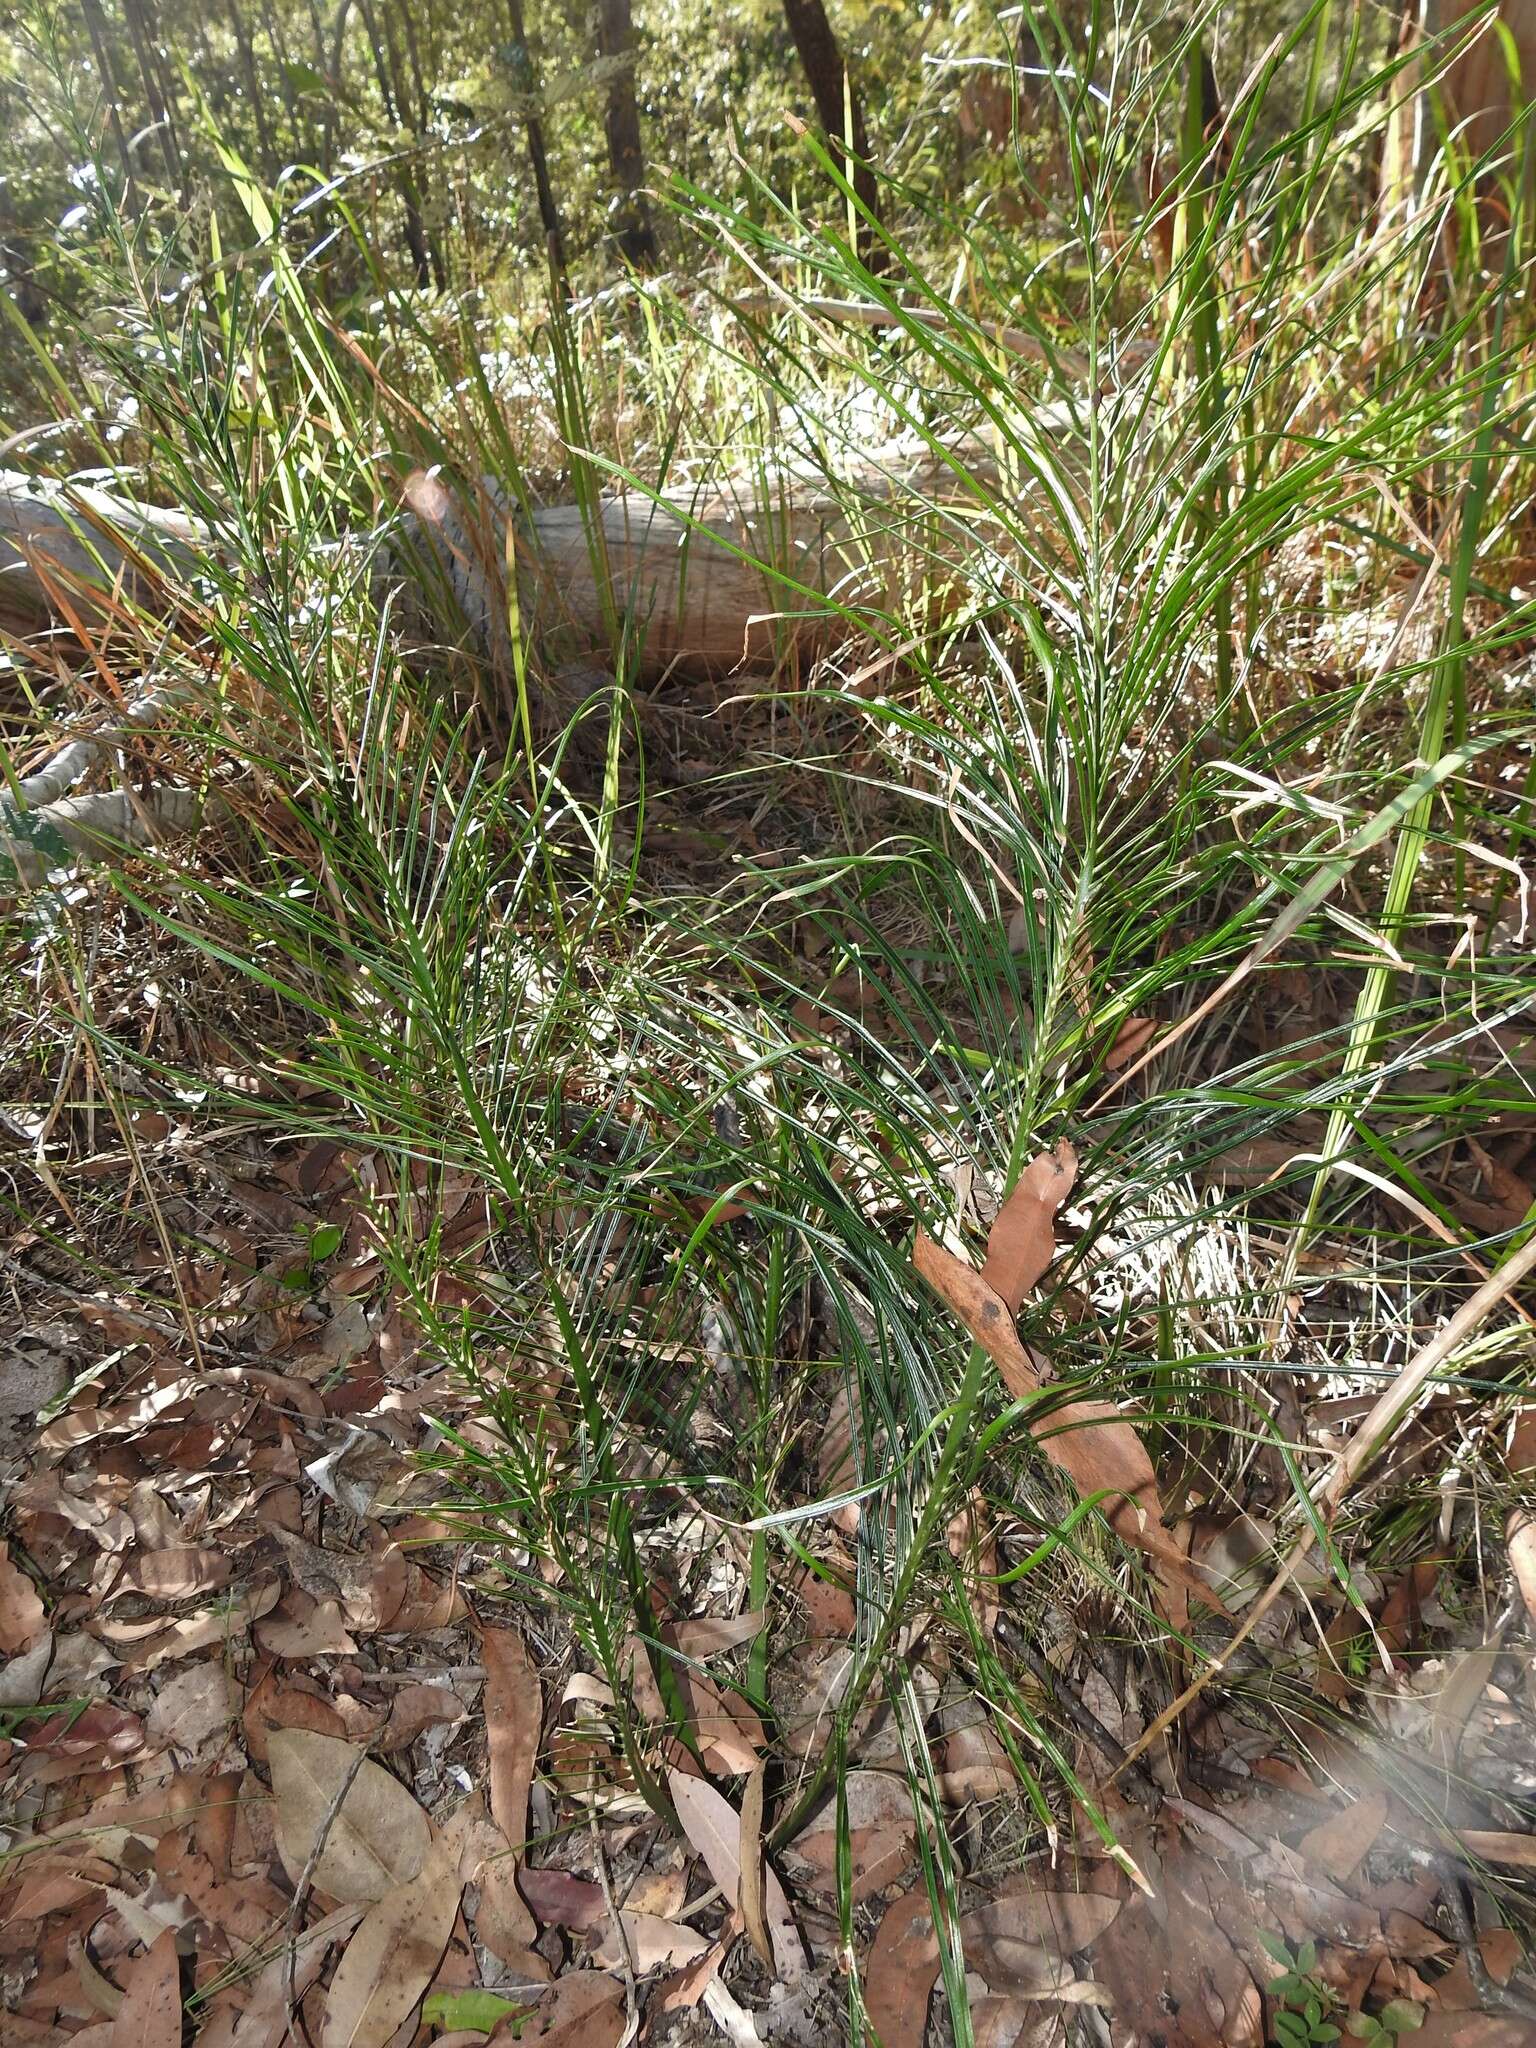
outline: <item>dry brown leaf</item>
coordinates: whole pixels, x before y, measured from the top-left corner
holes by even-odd
[[[1210,1912],[1183,1887],[1170,1857],[1156,1900],[1135,1894],[1097,1941],[1094,1967],[1115,1998],[1117,2024],[1128,2038],[1158,2037],[1166,2048],[1259,2048],[1264,2039],[1263,2002],[1257,1984]]]
[[[281,1583],[275,1578],[258,1580],[238,1598],[227,1600],[161,1627],[122,1657],[126,1668],[146,1673],[173,1659],[184,1657],[214,1646],[222,1648],[242,1636],[277,1603]],[[111,1629],[98,1623],[96,1631],[110,1639]]]
[[[193,1915],[184,1900],[163,1898],[154,1886],[139,1894],[110,1885],[103,1886],[104,1896],[135,1940],[148,1948],[154,1947],[162,1933],[168,1930],[178,1935],[191,1926]]]
[[[538,1676],[521,1635],[512,1630],[481,1630],[482,1657],[487,1671],[484,1701],[490,1764],[490,1811],[512,1847],[519,1849],[527,1833],[528,1803],[542,1722],[543,1700]]]
[[[989,1234],[981,1277],[1015,1316],[1027,1296],[1048,1270],[1055,1256],[1054,1218],[1071,1191],[1077,1175],[1077,1154],[1065,1139],[1051,1153],[1039,1155],[1028,1163],[997,1215]]]
[[[856,1602],[849,1587],[813,1573],[809,1567],[802,1567],[793,1587],[804,1606],[812,1635],[844,1640],[852,1634],[857,1618]]]
[[[122,2002],[113,2019],[112,2048],[182,2048],[182,2001],[176,1931],[168,1927],[157,1934],[147,1952],[128,1970]]]
[[[699,1659],[738,1647],[761,1633],[765,1618],[764,1610],[758,1608],[734,1617],[694,1619],[678,1623],[670,1635],[681,1656],[692,1659]]]
[[[529,2042],[539,2042],[542,2048],[616,2048],[624,2033],[626,2020],[622,1991],[608,1976],[596,1971],[575,1971],[561,1976],[529,2019],[508,2015],[489,2036],[485,2048],[525,2048]]]
[[[525,1866],[521,1873],[521,1890],[536,1917],[542,1924],[560,1926],[574,1932],[586,1931],[600,1924],[607,1910],[601,1886],[558,1869],[539,1869]]]
[[[996,1581],[1000,1570],[996,1533],[981,1488],[974,1488],[966,1504],[949,1522],[945,1537],[950,1554],[963,1568],[967,1581],[967,1598],[984,1633],[992,1634],[1001,1611]]]
[[[720,1937],[700,1956],[655,1988],[649,2009],[659,2016],[675,2011],[693,2010],[705,1995],[717,1974],[730,1941],[734,1940],[737,1931],[733,1920],[728,1919]]]
[[[409,1791],[379,1765],[365,1758],[326,1832],[312,1880],[316,1888],[341,1903],[372,1901],[415,1877],[426,1859],[432,1836],[427,1816]],[[277,1846],[288,1876],[297,1884],[359,1752],[352,1744],[302,1729],[273,1729],[267,1737],[276,1810]]]
[[[750,1771],[742,1796],[738,1858],[740,1877],[737,1903],[747,1935],[762,1961],[771,1966],[773,1959],[772,1944],[765,1913],[762,1831],[766,1770],[760,1763]]]
[[[904,1776],[876,1770],[852,1770],[844,1779],[848,1831],[852,1902],[859,1903],[899,1880],[911,1865],[916,1852],[916,1819],[910,1789]],[[836,1801],[829,1800],[792,1844],[793,1853],[810,1865],[817,1889],[832,1890],[836,1883],[838,1838]]]
[[[689,1718],[695,1730],[704,1764],[715,1776],[730,1776],[748,1773],[755,1769],[767,1737],[760,1720],[745,1699],[733,1689],[719,1687],[701,1672],[685,1670],[677,1674],[689,1706]],[[637,1668],[646,1669],[643,1649],[639,1649]]]
[[[1461,1831],[1459,1839],[1465,1854],[1472,1860],[1510,1868],[1536,1869],[1536,1835],[1494,1830],[1468,1830]]]
[[[974,1722],[951,1733],[944,1743],[939,1782],[945,1802],[956,1807],[973,1800],[982,1802],[1006,1796],[1018,1790],[1018,1776],[994,1728],[987,1722]]]
[[[321,2048],[385,2048],[423,1997],[439,1966],[457,1918],[461,1890],[457,1845],[446,1833],[433,1845],[414,1878],[384,1894],[364,1916],[340,1960],[328,1991]]]
[[[1434,1696],[1427,1733],[1428,1741],[1442,1767],[1452,1767],[1465,1735],[1468,1722],[1491,1681],[1500,1658],[1503,1628],[1496,1627],[1493,1641],[1457,1652],[1447,1662],[1441,1684]]]
[[[489,1752],[490,1812],[510,1853],[486,1858],[477,1877],[480,1899],[477,1927],[481,1937],[509,1968],[526,1968],[536,1975],[544,1974],[532,1946],[539,1931],[518,1887],[517,1870],[528,1829],[528,1805],[543,1719],[543,1697],[538,1675],[521,1635],[511,1630],[482,1629],[481,1648],[487,1675],[483,1702]]]
[[[178,1546],[161,1550],[141,1552],[128,1560],[113,1592],[133,1591],[150,1598],[174,1602],[203,1596],[219,1590],[230,1581],[232,1561],[224,1552],[196,1546]]]
[[[210,1762],[221,1747],[240,1707],[235,1685],[219,1662],[196,1663],[173,1675],[157,1695],[145,1723],[145,1734],[151,1745],[171,1747],[196,1758],[207,1748]]]
[[[283,1686],[269,1667],[248,1693],[243,1710],[243,1724],[248,1752],[260,1763],[268,1760],[268,1740],[273,1731],[280,1728],[298,1728],[344,1740],[347,1727],[332,1702],[297,1685]]]
[[[1170,1617],[1179,1620],[1184,1596],[1190,1592],[1220,1611],[1220,1600],[1194,1573],[1164,1525],[1155,1474],[1148,1454],[1130,1423],[1103,1401],[1080,1399],[1062,1403],[1030,1429],[1048,1458],[1064,1471],[1085,1498],[1108,1493],[1102,1509],[1120,1537],[1153,1558],[1169,1591]],[[975,1269],[919,1230],[913,1256],[914,1269],[934,1289],[993,1360],[1009,1392],[1018,1400],[1029,1400],[1042,1386],[1042,1373],[1022,1343],[1006,1303]]]
[[[1531,2048],[1532,2033],[1531,2022],[1521,2018],[1480,2013],[1444,2012],[1430,2014],[1421,2030],[1403,2038],[1412,2040],[1416,2048]]]
[[[650,1913],[664,1919],[681,1917],[690,1887],[686,1853],[679,1847],[677,1867],[642,1870],[627,1889],[624,1900],[626,1910]]]
[[[73,1936],[69,1943],[70,1961],[85,1997],[92,2009],[114,2019],[124,2001],[124,1992],[97,1967],[81,1937]],[[14,1909],[17,1919],[24,1917],[18,1903]]]
[[[452,1580],[439,1580],[411,1560],[405,1560],[403,1597],[386,1625],[389,1633],[422,1633],[448,1627],[463,1619],[468,1610],[462,1593]]]
[[[296,1949],[291,1957],[287,1945],[263,1967],[250,1985],[245,2003],[214,2004],[197,2037],[197,2048],[284,2048],[291,2042],[292,1996],[302,1999],[319,1978],[331,1945],[347,1936],[359,1922],[365,1908],[355,1905],[340,1908],[296,1935]]]
[[[1104,1058],[1105,1071],[1112,1074],[1127,1066],[1145,1051],[1159,1027],[1156,1019],[1131,1014],[1123,1020]]]
[[[994,1990],[1024,1989],[1004,1982],[1004,1971],[997,1959],[1004,1945],[1028,1945],[1061,1958],[1091,1947],[1120,1914],[1121,1900],[1101,1894],[1046,1891],[1020,1887],[963,1916],[959,1926],[966,1955]]]
[[[994,1993],[1025,1999],[1071,2002],[1109,2002],[1106,1993],[1077,1979],[1071,1962],[1042,1945],[999,1934],[986,1941],[973,1959],[968,1953],[967,1960]]]
[[[1389,1802],[1385,1792],[1378,1789],[1368,1792],[1310,1830],[1298,1843],[1302,1856],[1336,1882],[1343,1883],[1353,1874],[1373,1845],[1387,1819]]]
[[[8,1546],[0,1542],[0,1650],[8,1656],[15,1656],[27,1650],[43,1633],[45,1615],[43,1603],[28,1575],[10,1558]]]
[[[456,1723],[466,1718],[467,1710],[456,1694],[444,1686],[420,1683],[402,1687],[391,1700],[387,1720],[375,1743],[381,1753],[392,1753],[408,1746],[429,1728]]]
[[[642,1977],[662,1968],[676,1968],[695,1960],[707,1952],[712,1944],[692,1928],[652,1914],[624,1909],[620,1914],[634,1974]],[[610,1927],[594,1952],[594,1960],[604,1969],[615,1970],[625,1966],[616,1932]]]
[[[739,1896],[741,1885],[740,1851],[741,1823],[736,1811],[719,1791],[707,1782],[674,1769],[668,1773],[669,1789],[684,1831],[727,1900],[734,1902]],[[783,1888],[771,1867],[764,1876],[763,1903],[778,1977],[788,1985],[797,1982],[804,1973],[805,1955]]]
[[[1059,2005],[1047,2006],[1032,2000],[1011,1996],[993,1996],[977,2000],[972,2004],[971,2017],[974,2048],[1064,2048],[1067,2039],[1065,2018]]]
[[[268,1654],[290,1660],[324,1656],[352,1656],[358,1647],[348,1630],[341,1605],[335,1600],[316,1600],[295,1588],[286,1593],[274,1612],[258,1623],[255,1633],[259,1646]]]
[[[476,1940],[491,1951],[514,1977],[531,1982],[547,1982],[550,1967],[532,1945],[538,1931],[520,1889],[517,1859],[509,1849],[504,1832],[486,1812],[482,1797],[476,1795],[459,1809],[447,1827],[458,1847],[460,1875],[465,1884],[475,1887],[473,1919]]]
[[[900,1896],[884,1913],[864,1965],[864,2001],[868,2016],[883,2048],[922,2048],[926,2037],[929,2002],[939,1973],[939,1952],[930,1899],[923,1887]]]
[[[1507,1985],[1524,1958],[1524,1948],[1519,1936],[1510,1928],[1496,1927],[1479,1934],[1478,1944],[1484,1967],[1492,1981],[1501,1987]],[[1481,2002],[1464,1955],[1455,1965],[1436,1980],[1435,1989],[1440,2006],[1445,2010],[1474,2011],[1481,2009]]]

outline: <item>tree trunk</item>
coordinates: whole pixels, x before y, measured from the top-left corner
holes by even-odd
[[[618,243],[625,258],[638,269],[654,265],[659,251],[645,193],[645,160],[635,92],[634,67],[634,34],[630,0],[597,0],[597,39],[599,56],[612,67],[606,94],[604,123],[610,166],[622,198],[619,220]]]
[[[1494,150],[1511,126],[1513,111],[1508,63],[1497,27],[1502,26],[1513,42],[1520,67],[1521,89],[1528,104],[1536,88],[1536,0],[1503,0],[1496,10],[1497,24],[1488,22],[1448,70],[1441,87],[1450,123],[1462,130],[1463,146],[1474,159]],[[1427,26],[1432,35],[1460,30],[1470,34],[1483,10],[1480,0],[1429,0]],[[1520,144],[1518,135],[1513,144],[1517,159]]]
[[[288,120],[290,149],[297,152],[305,149],[305,127],[293,78],[293,67],[288,45],[277,11],[270,0],[262,0],[262,20],[267,40],[277,66],[281,93]]]
[[[821,126],[834,150],[852,154],[851,183],[862,206],[878,221],[880,210],[878,183],[869,162],[870,153],[861,98],[848,71],[822,0],[784,0],[785,16],[804,69]],[[888,253],[869,223],[861,219],[857,237],[859,251],[870,269],[877,272],[885,269]]]
[[[396,176],[404,210],[406,240],[418,288],[425,290],[431,288],[432,267],[418,195],[408,165],[397,165]],[[403,112],[394,87],[373,10],[366,0],[358,0],[359,10],[365,26],[384,113],[397,131],[404,129]],[[345,5],[338,26],[338,47],[345,24]]]
[[[123,174],[125,189],[132,182],[132,167],[119,112],[119,94],[106,27],[99,0],[81,0],[82,13],[85,19],[100,82],[101,93]]]
[[[506,0],[511,33],[510,60],[514,90],[525,103],[524,126],[528,156],[533,177],[539,214],[551,270],[564,289],[566,262],[562,226],[549,172],[541,117],[539,82],[528,43],[521,0]]]
[[[426,208],[425,228],[436,290],[447,291],[448,275],[440,238],[432,222],[423,166],[425,150],[431,131],[431,105],[410,6],[400,8],[399,16],[405,41],[415,107],[415,136],[417,151],[413,168],[413,176]]]
[[[170,189],[173,195],[179,194],[182,181],[182,169],[169,89],[162,71],[157,39],[157,29],[148,0],[124,0],[124,14],[150,113],[156,126]]]
[[[271,181],[278,168],[278,154],[267,114],[265,96],[255,59],[254,45],[244,19],[245,0],[228,0],[227,12],[235,41],[255,129],[263,174]]]

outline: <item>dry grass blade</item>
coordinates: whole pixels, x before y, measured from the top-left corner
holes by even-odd
[[[1391,1386],[1376,1403],[1334,1469],[1314,1490],[1314,1504],[1326,1516],[1334,1514],[1354,1480],[1379,1452],[1433,1373],[1536,1266],[1535,1236],[1472,1294],[1440,1332],[1406,1363]],[[1217,1676],[1272,1609],[1314,1548],[1315,1538],[1310,1524],[1285,1558],[1275,1576],[1219,1656],[1212,1659],[1178,1697],[1156,1717],[1128,1752],[1121,1769],[1141,1756],[1174,1724]]]

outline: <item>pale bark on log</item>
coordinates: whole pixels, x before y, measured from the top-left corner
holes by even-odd
[[[0,894],[11,875],[27,886],[39,885],[55,872],[124,848],[143,848],[193,829],[201,817],[204,799],[197,790],[163,783],[140,792],[126,788],[63,798],[22,815],[0,807]]]
[[[520,610],[526,627],[602,649],[625,621],[641,673],[710,676],[771,670],[789,650],[823,647],[840,630],[839,610],[890,603],[919,546],[924,495],[944,489],[942,465],[923,458],[899,480],[871,468],[850,507],[809,479],[788,479],[777,502],[755,506],[726,489],[658,502],[638,492],[601,499],[592,525],[577,505],[541,506],[513,530]],[[218,545],[206,529],[183,513],[149,507],[105,491],[0,471],[0,623],[22,632],[54,619],[98,616],[124,599],[152,613],[172,607],[175,593],[217,565]],[[458,642],[479,658],[505,663],[509,642],[505,596],[506,514],[490,489],[467,501],[434,480],[414,477],[406,490],[408,507],[384,552],[386,575],[405,585],[410,607],[432,639]]]
[[[115,590],[128,603],[150,607],[165,584],[182,583],[195,576],[210,552],[206,530],[183,512],[147,506],[93,486],[62,483],[8,470],[0,471],[0,624],[24,631],[54,617],[65,618],[78,598],[93,615]]]
[[[912,536],[911,522],[878,507],[856,529],[833,496],[811,490],[797,502],[750,512],[729,496],[700,497],[669,508],[638,494],[606,499],[595,508],[596,533],[579,506],[537,508],[514,536],[520,611],[531,629],[608,645],[619,620],[629,620],[640,668],[651,675],[677,666],[697,675],[771,669],[792,640],[824,641],[835,618],[828,596],[877,595]],[[0,630],[21,634],[57,620],[92,634],[112,614],[166,617],[220,566],[217,538],[192,518],[101,490],[0,471]],[[202,814],[199,794],[171,784],[68,794],[129,731],[152,725],[169,700],[153,691],[129,707],[115,730],[82,735],[0,795],[0,884],[36,885],[74,862],[188,831]],[[459,637],[477,657],[504,663],[509,650],[505,597],[506,513],[488,490],[468,505],[432,479],[415,477],[407,486],[407,512],[387,554],[386,577],[406,589],[439,638]],[[759,563],[778,565],[803,591],[788,587]]]

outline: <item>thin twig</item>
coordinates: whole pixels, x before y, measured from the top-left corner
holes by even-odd
[[[286,1983],[289,2011],[297,2005],[296,1977],[299,1929],[317,1868],[332,1829],[368,1755],[365,1745],[355,1751],[346,1773],[321,1821],[297,1884],[288,1916],[288,1937]]]
[[[1073,1684],[1027,1641],[1010,1616],[1000,1614],[996,1628],[998,1640],[1054,1699],[1069,1722],[1123,1777],[1126,1790],[1154,1808],[1162,1802],[1163,1792],[1146,1768],[1132,1761],[1126,1747],[1096,1716]]]
[[[628,1931],[614,1896],[596,1808],[591,1811],[591,1829],[597,1873],[616,1940],[618,1958],[625,1989],[626,2027],[616,2048],[625,2048],[636,2039],[639,2029],[639,2006],[633,1954]]]

